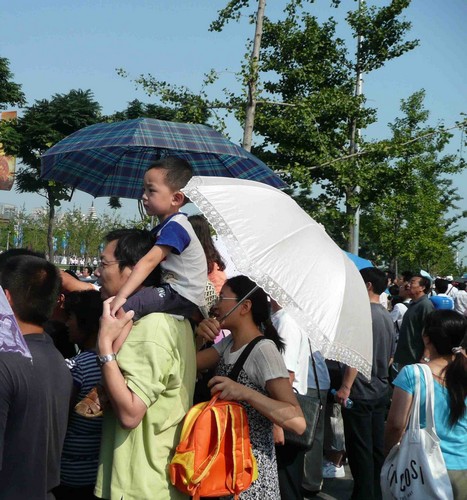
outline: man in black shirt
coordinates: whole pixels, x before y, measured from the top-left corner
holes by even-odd
[[[60,287],[59,270],[43,258],[27,255],[8,258],[3,265],[0,282],[32,356],[32,360],[19,353],[0,348],[0,500],[33,499],[37,500],[54,499],[51,490],[60,483],[60,458],[66,430],[72,386],[72,378],[63,358],[54,346],[50,337],[44,332],[43,325],[49,318],[56,301]],[[5,338],[9,333],[3,324]]]
[[[377,268],[365,268],[360,271],[368,292],[371,307],[373,342],[373,353],[371,379],[367,380],[353,368],[346,367],[343,377],[342,385],[336,395],[336,401],[341,404],[345,404],[346,399],[350,398],[353,402],[353,407],[349,409],[343,408],[344,428],[346,447],[349,464],[354,480],[354,485],[351,499],[356,500],[375,500],[381,498],[380,479],[380,474],[384,458],[383,440],[385,412],[389,399],[389,382],[388,378],[389,366],[395,350],[395,331],[393,322],[388,312],[379,302],[379,295],[384,292],[387,283],[385,274]]]

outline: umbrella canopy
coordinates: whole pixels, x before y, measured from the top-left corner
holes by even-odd
[[[10,305],[5,295],[2,287],[0,287],[0,352],[7,352],[18,353],[28,358],[32,359],[32,356],[28,347],[25,341]]]
[[[371,261],[370,261],[352,253],[345,251],[344,252],[349,258],[356,266],[358,270],[359,270],[370,267],[374,267],[374,266]]]
[[[166,156],[177,156],[190,162],[196,175],[230,177],[251,179],[278,187],[286,187],[285,183],[266,165],[246,150],[228,140],[216,131],[205,125],[178,123],[146,118],[92,125],[77,131],[59,142],[43,154],[41,158],[42,170],[41,174],[43,178],[57,181],[89,193],[95,197],[114,196],[137,199],[141,198],[144,173],[152,162]]]
[[[356,267],[327,234],[322,226],[315,221],[289,196],[277,189],[260,183],[238,179],[194,177],[182,191],[196,204],[222,238],[237,269],[252,279],[293,316],[307,330],[313,350],[320,350],[325,357],[339,361],[356,368],[369,379],[371,373],[372,355],[372,326],[369,299],[365,285]]]

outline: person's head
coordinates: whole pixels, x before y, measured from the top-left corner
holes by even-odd
[[[25,248],[13,248],[6,251],[0,254],[0,276],[1,278],[2,271],[8,259],[12,257],[24,255],[34,256],[45,259],[45,254],[38,252],[33,251]]]
[[[255,325],[269,338],[275,342],[279,350],[283,349],[284,345],[275,329],[272,325],[270,318],[270,310],[268,296],[262,288],[258,287],[248,298],[243,301],[236,311],[227,318],[224,324],[227,329],[232,322],[232,326],[241,328],[243,320],[252,320]],[[257,286],[252,280],[245,276],[236,276],[227,280],[222,288],[218,303],[214,308],[216,315],[220,318],[227,314],[231,309]]]
[[[441,293],[444,294],[447,292],[449,283],[448,282],[446,279],[438,278],[436,278],[434,283],[435,285],[435,290],[437,293]]]
[[[133,268],[140,259],[154,247],[155,240],[152,234],[148,230],[130,229],[120,229],[111,232],[106,235],[105,240],[107,243],[101,255],[101,259],[98,267],[95,272],[101,286],[101,294],[104,299],[116,295],[120,288],[127,280]],[[144,282],[142,286],[148,286],[156,284],[160,282],[160,271],[157,267],[148,277]]]
[[[459,282],[457,287],[459,291],[465,291],[467,287],[466,283],[464,282]]]
[[[166,218],[179,210],[187,200],[181,190],[186,185],[193,175],[193,170],[189,163],[185,160],[175,157],[167,157],[154,162],[147,170],[144,176],[144,192],[142,198],[147,214],[151,216],[156,215],[162,222]]]
[[[99,328],[99,321],[103,308],[100,292],[96,290],[87,290],[89,291],[73,292],[66,295],[64,304],[64,308],[66,315],[66,322],[69,332],[69,340],[81,347],[92,347],[96,341]]]
[[[57,301],[59,295],[61,283],[59,270],[51,263],[40,257],[28,255],[21,255],[7,259],[4,264],[0,279],[0,284],[3,288],[15,315],[19,321],[41,327],[50,317]]]
[[[395,282],[396,276],[395,272],[389,269],[385,272],[387,277],[388,283],[388,285],[392,285]]]
[[[465,414],[466,410],[465,399],[467,396],[467,358],[465,353],[467,346],[467,318],[455,311],[451,310],[443,310],[439,309],[432,312],[426,316],[423,333],[423,337],[425,344],[432,344],[438,355],[445,357],[450,361],[444,371],[445,381],[450,397],[450,410],[449,421],[452,426]]]
[[[430,279],[426,277],[419,274],[414,274],[411,278],[408,284],[408,291],[411,298],[415,300],[430,292],[431,287],[431,283]]]
[[[82,276],[86,278],[91,276],[93,273],[93,268],[90,266],[84,266]]]
[[[371,296],[378,296],[386,290],[387,284],[387,278],[386,273],[379,269],[374,267],[368,267],[360,270],[360,273],[364,281],[371,299]]]
[[[188,219],[192,226],[194,231],[202,246],[206,257],[208,269],[208,274],[212,272],[215,262],[221,271],[225,270],[225,265],[220,254],[214,244],[211,235],[209,223],[203,215],[193,215],[188,217]]]

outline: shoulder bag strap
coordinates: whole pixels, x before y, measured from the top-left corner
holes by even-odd
[[[420,371],[417,364],[413,365],[413,370],[415,381],[415,385],[412,404],[408,427],[408,430],[411,434],[411,438],[414,439],[414,432],[418,432],[420,428]]]
[[[250,354],[255,345],[259,342],[267,338],[261,335],[261,336],[256,337],[251,341],[246,346],[234,365],[228,376],[230,378],[235,381],[236,381],[243,366],[246,360]]]
[[[313,356],[313,352],[311,347],[311,343],[308,337],[308,342],[309,346],[311,359],[312,363],[313,371],[316,383],[318,394],[318,396],[321,402],[321,398],[319,382],[316,368],[316,364]]]
[[[433,377],[431,371],[428,366],[423,364],[418,364],[423,374],[425,379],[426,393],[425,410],[426,416],[426,428],[431,434],[436,436],[436,432],[434,418],[434,388]]]

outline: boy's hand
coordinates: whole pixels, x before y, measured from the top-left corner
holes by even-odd
[[[110,315],[114,317],[116,317],[118,310],[126,303],[126,299],[122,297],[121,297],[117,294],[110,303]]]
[[[131,321],[134,315],[134,311],[129,311],[125,314],[122,310],[116,316],[112,316],[110,310],[110,306],[113,298],[110,298],[103,302],[103,313],[100,320],[99,337],[99,343],[112,344],[120,336],[123,330],[127,334],[131,325]]]

